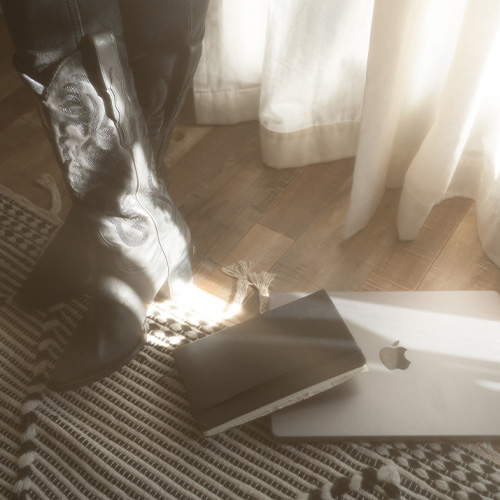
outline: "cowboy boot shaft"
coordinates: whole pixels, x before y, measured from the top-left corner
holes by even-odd
[[[40,100],[43,117],[61,166],[63,175],[75,204],[80,210],[92,233],[98,233],[97,262],[110,266],[109,256],[113,254],[114,264],[132,280],[135,272],[140,275],[139,281],[152,282],[152,292],[148,292],[149,282],[140,293],[149,302],[168,275],[170,263],[178,261],[189,250],[189,232],[185,223],[156,178],[151,149],[149,145],[145,123],[135,95],[132,77],[127,65],[124,48],[104,37],[92,37],[92,43],[63,61]],[[148,276],[144,279],[141,275],[146,272]],[[104,251],[100,253],[100,246],[104,246]]]
[[[90,36],[82,48],[61,62],[51,82],[39,97],[43,120],[77,211],[83,221],[94,257],[92,285],[89,310],[51,373],[49,387],[54,390],[69,390],[91,383],[108,375],[133,358],[145,344],[144,322],[148,306],[164,285],[175,284],[175,292],[182,293],[182,284],[189,284],[192,278],[190,260],[190,234],[188,228],[157,177],[144,119],[134,91],[134,84],[123,45],[117,44],[111,32]]]
[[[201,41],[172,52],[136,54],[131,61],[131,68],[135,78],[138,99],[144,114],[154,157],[156,161],[157,169],[161,168],[172,134],[175,125],[191,85],[201,56],[202,46]]]
[[[191,84],[200,58],[205,28],[205,22],[209,1],[205,0],[144,0],[140,2],[133,0],[120,0],[123,25],[123,34],[131,67],[134,77],[138,98],[146,119],[151,144],[158,168],[162,168],[162,161],[170,140],[174,125]]]

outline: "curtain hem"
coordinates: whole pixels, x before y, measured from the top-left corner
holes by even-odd
[[[210,125],[214,124],[223,125],[227,125],[250,121],[259,119],[260,91],[260,86],[247,89],[228,90],[217,92],[205,92],[195,89],[194,90],[195,114],[197,123],[201,125]]]
[[[360,122],[351,121],[310,127],[305,129],[286,133],[275,132],[261,125],[260,130],[262,157],[264,163],[270,167],[279,168],[294,168],[317,163],[330,162],[355,156],[359,134]]]

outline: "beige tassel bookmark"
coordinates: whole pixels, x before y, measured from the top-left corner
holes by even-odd
[[[266,272],[250,272],[248,276],[251,284],[257,288],[259,295],[259,308],[261,314],[269,310],[269,288],[272,282],[276,275],[273,273]]]

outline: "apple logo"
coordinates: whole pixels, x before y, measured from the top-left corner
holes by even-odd
[[[386,347],[381,349],[379,353],[379,357],[381,361],[387,369],[392,370],[396,369],[405,370],[408,368],[411,362],[404,356],[407,350],[406,348],[399,346],[399,340],[396,340],[391,347]]]

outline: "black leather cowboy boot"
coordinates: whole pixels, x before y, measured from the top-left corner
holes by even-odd
[[[90,306],[81,324],[58,361],[49,380],[49,388],[56,390],[74,389],[105,377],[133,358],[145,344],[143,324],[148,306],[160,290],[175,297],[191,279],[190,246],[190,231],[156,176],[153,156],[142,111],[137,101],[133,79],[123,44],[117,43],[111,32],[88,37],[80,50],[62,61],[51,82],[38,97],[42,116],[76,210],[86,230],[92,257],[92,285]],[[38,91],[40,85],[25,77],[28,84]]]

